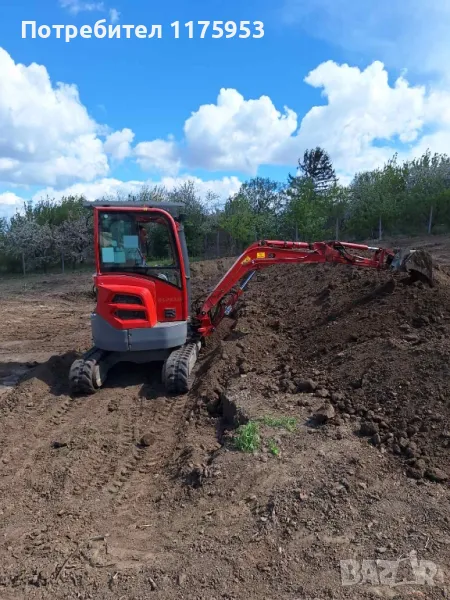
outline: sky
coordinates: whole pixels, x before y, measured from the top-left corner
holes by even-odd
[[[88,199],[139,190],[142,185],[163,185],[169,188],[193,178],[202,197],[210,190],[224,200],[249,178],[260,176],[285,181],[307,149],[322,146],[329,153],[341,182],[347,184],[355,173],[382,166],[396,151],[404,161],[427,151],[447,153],[450,148],[450,0],[251,0],[208,0],[159,2],[114,0],[3,0],[0,11],[0,216],[10,217],[27,200],[83,193]],[[95,23],[106,25],[106,37],[95,37]],[[45,37],[32,36],[32,26],[23,22],[35,22]],[[161,37],[147,37],[160,24]],[[110,37],[107,30],[120,31],[120,37]],[[175,21],[179,21],[179,38],[175,34]],[[193,21],[192,38],[186,23]]]

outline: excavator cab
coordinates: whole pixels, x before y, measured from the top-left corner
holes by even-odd
[[[189,316],[191,297],[189,263],[183,225],[183,204],[169,203],[148,204],[129,202],[85,202],[94,212],[94,241],[96,268],[94,283],[96,291],[96,306],[91,316],[93,347],[84,357],[74,362],[69,376],[72,390],[76,392],[92,392],[102,385],[108,371],[115,363],[123,361],[141,363],[164,361],[163,376],[167,369],[167,360],[174,350],[184,347],[192,336]]]
[[[174,218],[174,223],[169,219],[170,213],[153,212],[151,208],[144,212],[124,210],[125,211],[101,209],[96,209],[96,220],[99,242],[95,252],[98,256],[98,274],[112,274],[116,273],[133,274],[151,279],[155,277],[172,284],[180,290],[184,288],[181,276],[182,263],[188,260],[183,255],[181,248],[181,256],[177,246],[177,239],[185,238],[182,226],[178,227]]]

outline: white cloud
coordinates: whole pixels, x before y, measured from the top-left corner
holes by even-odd
[[[407,157],[415,155],[438,143],[440,148],[450,147],[450,91],[428,89],[424,86],[413,86],[403,77],[399,77],[391,86],[387,71],[381,62],[375,61],[364,70],[327,60],[305,76],[304,83],[322,90],[324,105],[312,107],[300,121],[294,111],[285,107],[282,114],[267,96],[247,100],[234,89],[222,89],[215,104],[203,105],[186,120],[184,127],[184,138],[181,143],[160,140],[139,143],[133,151],[143,169],[155,169],[175,174],[182,167],[191,169],[200,168],[216,171],[233,170],[254,176],[261,165],[274,165],[294,167],[305,149],[320,145],[329,152],[338,172],[346,179],[357,171],[380,166],[394,154],[394,145]]]
[[[61,190],[56,190],[50,187],[41,190],[33,195],[33,201],[37,201],[48,196],[57,200],[61,199],[63,196],[78,195],[84,195],[87,200],[96,200],[106,196],[125,196],[131,193],[136,193],[140,191],[143,186],[163,186],[170,190],[179,185],[190,180],[194,183],[201,197],[205,197],[209,190],[219,195],[223,201],[230,195],[235,193],[240,189],[241,181],[235,176],[219,179],[203,180],[197,177],[188,175],[184,175],[179,177],[164,177],[160,179],[150,180],[137,180],[123,181],[113,178],[104,178],[94,182],[86,183],[78,183]]]
[[[215,105],[202,105],[185,123],[184,128],[187,150],[185,161],[188,166],[198,165],[211,170],[241,170],[252,175],[256,174],[259,165],[277,162],[274,158],[280,146],[295,132],[297,125],[296,113],[286,107],[283,114],[277,110],[268,96],[262,96],[258,99],[245,100],[243,96],[234,89],[222,89]]]
[[[383,147],[374,146],[374,142],[381,139],[387,142],[397,137],[403,142],[410,142],[416,139],[425,121],[425,89],[420,87],[410,87],[404,79],[397,80],[392,88],[389,84],[387,73],[381,62],[375,62],[364,70],[328,61],[320,65],[308,74],[304,81],[313,87],[321,88],[328,101],[325,105],[313,107],[303,118],[297,139],[306,147],[318,145],[324,147],[329,151],[338,170],[346,174],[362,169],[369,169],[382,163],[393,154],[392,147],[387,144]]]
[[[218,195],[221,201],[225,201],[229,196],[237,193],[242,185],[242,181],[238,177],[234,176],[225,177],[218,179],[204,180],[198,177],[194,177],[189,175],[183,175],[176,177],[162,177],[160,184],[170,190],[183,183],[189,181],[193,181],[201,197],[205,198],[208,192],[212,192],[217,195]]]
[[[362,54],[371,60],[376,56],[390,67],[407,68],[415,72],[435,72],[448,78],[450,74],[450,46],[448,42],[448,33],[450,26],[450,0],[376,0],[361,0],[357,2],[353,0],[285,0],[281,5],[281,14],[282,20],[300,28],[308,35],[324,40],[349,52],[349,57],[359,60]]]
[[[0,194],[0,218],[9,218],[15,214],[17,210],[23,209],[24,199],[12,192],[4,192]]]
[[[106,12],[106,7],[103,1],[98,2],[94,1],[74,0],[58,0],[61,7],[68,10],[71,15],[76,16],[82,12]],[[112,24],[118,23],[120,19],[120,12],[115,8],[111,8],[108,10],[109,20]]]
[[[136,160],[143,170],[150,171],[158,171],[173,175],[177,174],[181,166],[181,162],[178,149],[175,142],[158,139],[151,141],[138,143],[134,149],[134,154]]]
[[[81,102],[76,86],[62,83],[53,86],[48,73],[44,66],[33,63],[28,66],[16,64],[6,51],[0,47],[0,181],[24,184],[51,185],[67,185],[77,180],[88,181],[108,174],[109,168],[101,139],[102,129],[89,115],[85,107]]]
[[[425,86],[411,86],[405,78],[399,77],[391,87],[388,80],[388,73],[381,62],[375,61],[364,70],[327,61],[309,73],[305,80],[310,85],[322,89],[328,103],[323,106],[312,108],[303,118],[298,136],[302,143],[311,146],[313,141],[329,150],[340,172],[349,175],[358,170],[375,168],[393,155],[393,145],[388,143],[393,140],[402,158],[408,158],[423,153],[428,147],[436,152],[435,140],[445,138],[450,145],[450,92],[428,90]],[[422,136],[431,128],[437,132]]]
[[[301,118],[288,106],[280,110],[267,95],[246,99],[236,89],[220,89],[216,103],[202,105],[186,119],[183,129],[183,138],[177,142],[173,136],[135,143],[135,133],[127,127],[114,132],[92,120],[80,99],[76,86],[60,83],[53,85],[45,67],[34,63],[27,66],[15,63],[6,51],[0,48],[0,181],[13,185],[37,185],[60,190],[92,183],[93,189],[100,184],[115,187],[123,183],[110,177],[109,157],[117,162],[131,157],[155,179],[165,176],[167,180],[175,178],[184,170],[204,169],[219,172],[234,172],[254,176],[263,165],[283,166],[292,171],[305,149],[321,145],[329,152],[339,175],[347,180],[357,171],[381,166],[399,147],[402,157],[414,156],[427,150],[446,152],[450,145],[450,89],[412,86],[404,76],[391,83],[383,63],[375,61],[364,69],[328,61],[313,69],[304,79],[304,84],[322,90],[323,105],[313,107]],[[298,93],[302,92],[299,80]]]
[[[117,9],[113,8],[112,7],[109,11],[109,17],[112,24],[114,24],[118,22],[120,18],[120,14]]]
[[[104,2],[87,2],[80,0],[59,0],[59,3],[62,8],[66,8],[71,14],[76,15],[82,12],[89,11],[87,12],[96,11],[104,11]]]
[[[15,206],[16,205],[23,203],[23,199],[19,196],[12,192],[2,192],[4,193],[0,193],[0,204],[9,205]]]
[[[106,153],[111,155],[114,159],[123,160],[131,154],[131,144],[135,136],[132,130],[128,128],[125,128],[119,131],[114,132],[106,137],[104,144],[104,149]]]
[[[137,161],[144,170],[160,170],[169,174],[176,174],[181,167],[225,171],[236,170],[249,175],[255,175],[259,166],[265,164],[278,164],[276,158],[280,148],[297,129],[297,115],[291,110],[286,108],[283,114],[277,110],[268,96],[247,100],[235,89],[221,89],[216,104],[203,105],[187,119],[184,125],[185,137],[181,145],[173,141],[157,140],[139,143],[134,150]]]

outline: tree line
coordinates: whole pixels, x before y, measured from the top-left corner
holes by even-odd
[[[447,233],[450,229],[450,158],[443,154],[432,154],[428,151],[418,158],[400,163],[396,154],[382,167],[356,174],[348,186],[340,184],[328,153],[322,147],[306,150],[298,161],[297,172],[282,183],[269,178],[255,177],[243,183],[238,192],[222,203],[217,195],[211,192],[203,199],[192,181],[188,181],[171,190],[158,186],[143,186],[139,192],[127,196],[104,197],[108,200],[154,202],[184,202],[186,209],[185,229],[189,253],[193,257],[203,257],[208,246],[217,247],[217,253],[236,254],[257,239],[292,239],[304,241],[331,239],[361,240],[366,239],[382,239],[383,235],[412,235],[424,233]],[[93,251],[92,211],[83,206],[83,196],[69,196],[57,201],[48,197],[34,203],[29,202],[9,220],[0,218],[0,272],[45,270],[60,264],[74,267],[92,259]],[[228,249],[219,249],[218,234],[226,235]]]

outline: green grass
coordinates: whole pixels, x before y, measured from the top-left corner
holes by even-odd
[[[296,429],[297,421],[294,417],[277,417],[265,416],[257,420],[261,421],[265,425],[269,427],[286,429],[288,431],[292,432]]]
[[[279,455],[280,451],[278,447],[273,439],[269,439],[268,442],[268,447],[269,451],[272,455],[277,456]]]
[[[236,449],[245,452],[251,453],[259,449],[261,444],[261,439],[258,424],[254,421],[250,421],[246,424],[240,426],[237,430],[234,442]]]
[[[237,450],[248,453],[252,453],[260,449],[262,441],[260,430],[260,424],[274,428],[283,428],[290,432],[294,431],[298,421],[292,417],[277,417],[265,416],[254,420],[250,420],[247,424],[239,426],[234,437],[234,445]],[[280,451],[273,439],[267,441],[269,451],[273,456],[278,456]]]

